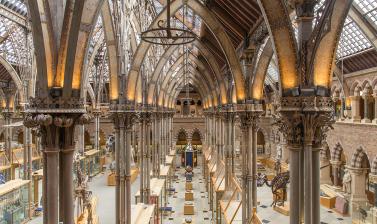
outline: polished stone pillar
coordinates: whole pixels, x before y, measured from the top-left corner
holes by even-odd
[[[331,160],[330,163],[332,167],[333,175],[333,186],[337,188],[339,187],[339,173],[340,169],[341,161],[337,161]]]
[[[139,132],[140,130],[139,137],[139,161],[140,167],[139,165],[140,173],[140,187],[139,185],[140,193],[140,201],[138,202],[143,202],[144,200],[144,190],[145,168],[144,164],[145,152],[145,122],[143,118],[143,114],[142,113],[139,124],[140,127]]]
[[[59,169],[57,168],[59,165],[59,148],[55,147],[53,148],[48,147],[44,147],[43,151],[44,163],[45,167],[56,167],[56,169],[43,169],[44,174],[43,183],[43,207],[44,211],[43,224],[58,223],[59,217],[59,199],[58,201],[59,195]]]
[[[121,120],[120,124],[119,125],[119,129],[120,135],[119,133],[120,139],[119,137],[120,145],[120,150],[119,154],[120,160],[119,159],[120,165],[120,208],[119,206],[120,212],[120,219],[121,223],[125,223],[125,127],[124,120]]]
[[[319,144],[313,146],[312,155],[312,190],[312,208],[311,206],[312,211],[311,212],[312,216],[312,220],[311,220],[313,224],[319,224],[320,222],[320,151],[322,146],[319,142]]]
[[[4,134],[5,140],[5,149],[6,155],[9,160],[9,164],[13,164],[12,147],[12,128],[8,126],[12,123],[13,112],[7,111],[3,111],[2,114],[5,120],[5,125],[9,125],[5,128],[5,136]],[[8,170],[6,173],[6,178],[7,180],[11,180],[15,179],[14,173],[15,174],[13,166],[12,167],[9,172]]]
[[[131,191],[131,164],[132,156],[131,143],[133,127],[135,121],[136,115],[135,113],[128,113],[126,118],[126,122],[125,129],[126,127],[125,150],[125,186],[126,190],[125,195],[125,224],[131,224],[131,196],[132,198]]]
[[[357,168],[350,166],[345,167],[348,169],[351,175],[351,190],[350,205],[351,211],[350,215],[357,211],[358,207],[361,206],[366,205],[364,204],[368,202],[367,196],[365,191],[366,187],[366,175],[368,171],[368,168]]]
[[[320,168],[321,166],[320,173],[320,182],[321,184],[325,184],[332,185],[331,177],[331,173],[330,169],[331,165],[329,159],[325,156],[321,156],[320,159]]]
[[[242,223],[247,223],[248,217],[248,212],[247,214],[248,208],[247,195],[248,177],[248,169],[247,156],[248,158],[247,151],[247,143],[249,135],[249,128],[246,123],[242,124],[241,123],[242,137],[241,149],[242,167],[242,177],[241,175],[242,183],[242,206],[241,204],[242,210]]]
[[[64,214],[60,214],[60,221],[66,224],[74,224],[74,199],[73,194],[74,190],[73,183],[73,166],[74,146],[61,150],[60,157],[60,191],[59,200],[61,209],[59,210]]]
[[[312,147],[311,142],[305,142],[304,153],[304,213],[305,211],[304,216],[305,223],[312,223],[312,205],[313,207],[312,201],[313,203],[312,185],[313,175],[312,170],[313,166],[312,155]]]
[[[257,199],[257,178],[256,180],[257,174],[257,129],[258,131],[257,122],[256,118],[255,117],[251,126],[252,148],[251,147],[252,155],[252,168],[251,172],[252,180],[252,210],[248,211],[250,212],[250,214],[257,211],[258,204]]]
[[[360,122],[361,120],[359,104],[360,104],[360,96],[356,96],[358,95],[354,96],[350,96],[351,102],[352,121],[355,122]]]
[[[145,189],[144,202],[145,204],[149,204],[150,198],[150,174],[150,168],[151,150],[151,146],[150,148],[151,142],[151,135],[150,137],[151,129],[151,125],[150,114],[149,117],[146,121],[145,143],[146,145],[145,150],[146,148],[145,156],[146,154],[145,161]]]
[[[297,224],[301,223],[301,219],[302,219],[301,215],[300,206],[300,172],[299,173],[300,167],[300,152],[298,152],[302,149],[298,146],[294,145],[288,145],[288,147],[290,151],[290,183],[289,187],[290,199],[290,224]]]
[[[119,123],[114,125],[115,133],[115,179],[116,183],[115,190],[115,204],[116,202],[115,214],[116,224],[120,224],[121,223],[121,219],[120,212],[121,212],[120,207],[121,207],[120,202],[121,195],[120,190],[120,169],[121,171],[120,164],[120,158],[121,152],[120,154],[121,149],[120,134],[120,130]]]
[[[99,150],[100,148],[100,142],[99,144],[100,136],[100,112],[96,112],[94,113],[95,119],[94,118],[95,124],[95,134],[94,149]]]
[[[371,121],[370,116],[371,118],[369,111],[369,103],[372,99],[372,95],[371,97],[367,91],[362,97],[363,97],[364,103],[364,117],[361,122],[364,123],[371,123]]]
[[[373,96],[374,104],[374,120],[373,118],[372,123],[377,124],[377,85],[374,90]]]

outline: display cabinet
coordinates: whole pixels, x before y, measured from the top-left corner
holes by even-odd
[[[354,203],[350,206],[353,208],[351,212],[352,222],[354,224],[377,224],[377,208],[370,204],[366,202],[364,203]]]
[[[225,189],[225,165],[224,161],[220,160],[220,162],[217,166],[216,170],[211,178],[210,197],[210,202],[211,210],[215,212],[212,213],[215,218],[216,216],[216,220],[219,221],[220,215],[220,211],[219,202],[222,197],[223,194]]]
[[[131,220],[131,224],[154,224],[154,217],[155,205],[148,205],[141,203],[139,203],[135,205],[131,205],[131,215],[132,213]]]
[[[162,212],[160,212],[161,207],[165,204],[165,179],[153,178],[151,179],[150,180],[150,199],[149,204],[153,204],[155,205],[154,218],[154,223],[160,223],[160,220],[162,220]],[[135,195],[135,203],[141,203],[140,193],[140,189]]]
[[[0,153],[0,184],[2,184],[11,179],[11,176],[10,176],[12,168],[11,164],[8,157],[7,157],[5,152],[3,151],[1,152]]]
[[[16,179],[17,180],[12,180],[0,186],[0,224],[8,224],[23,223],[29,219],[29,214],[30,212],[29,207],[30,203],[29,192],[29,186],[30,180],[26,180]]]
[[[230,178],[230,182],[229,184],[225,190],[219,203],[220,208],[221,212],[219,212],[219,220],[221,220],[217,223],[224,224],[242,224],[242,190],[236,178],[232,177]]]
[[[12,166],[14,170],[15,174],[16,177],[21,178],[24,176],[23,171],[24,173],[24,168],[23,170],[24,164],[24,148],[16,148],[12,150]],[[35,146],[34,145],[31,147],[32,151],[32,171],[34,171],[38,170],[42,168],[42,157],[41,153],[37,150]]]
[[[84,164],[84,169],[86,173],[89,177],[91,177],[95,176],[101,172],[101,162],[100,164],[101,151],[99,150],[93,149],[88,151],[87,151],[83,154],[85,155]]]

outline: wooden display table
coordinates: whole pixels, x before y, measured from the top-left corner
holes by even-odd
[[[190,191],[194,189],[193,188],[192,182],[186,182],[185,186],[186,190],[186,191]]]
[[[185,202],[184,207],[184,215],[194,215],[194,204],[191,202]]]
[[[172,165],[174,160],[174,156],[166,156],[165,160],[165,164],[168,165]]]
[[[135,205],[131,205],[131,215],[132,213],[131,220],[131,224],[150,224],[154,223],[153,220],[155,205],[148,205],[141,203],[139,203]]]
[[[320,186],[321,192],[323,192],[324,196],[320,196],[320,204],[325,207],[329,209],[331,209],[335,207],[337,193],[336,192],[330,185],[325,184]]]
[[[194,201],[194,192],[192,191],[186,191],[185,194],[185,201]]]
[[[286,216],[289,216],[290,211],[289,207],[289,203],[287,202],[283,204],[285,205],[283,206],[274,206],[273,209],[278,212]]]

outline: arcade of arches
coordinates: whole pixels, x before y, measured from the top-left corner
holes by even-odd
[[[236,224],[263,223],[317,224],[324,223],[377,223],[377,0],[62,0],[0,0],[0,223],[86,224],[111,223],[121,224],[198,223]]]

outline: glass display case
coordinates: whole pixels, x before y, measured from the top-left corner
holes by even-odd
[[[7,157],[5,152],[3,151],[1,152],[0,153],[0,184],[4,184],[4,183],[12,178],[10,176],[11,172],[11,167],[12,167],[8,157]]]
[[[162,220],[162,212],[160,212],[161,207],[165,205],[165,193],[166,195],[165,186],[165,179],[153,178],[151,179],[150,180],[150,199],[149,204],[151,204],[155,205],[154,217],[155,223],[160,223],[160,220]],[[143,202],[140,198],[140,189],[135,195],[135,204]]]
[[[216,170],[213,175],[211,179],[210,197],[210,201],[211,211],[215,211],[216,219],[219,223],[220,215],[220,207],[219,203],[225,190],[225,165],[224,161],[221,160],[219,164],[217,166]]]
[[[29,186],[30,180],[25,180],[18,179],[12,180],[7,182],[7,183],[0,186],[0,224],[17,224],[24,223],[29,217],[29,209],[30,199],[28,195]]]
[[[355,224],[377,224],[377,208],[370,204],[366,202],[366,203],[361,204],[357,203],[354,203],[350,206],[352,206],[352,213],[351,211],[352,223]]]
[[[221,216],[217,219],[221,221],[217,223],[226,224],[242,224],[242,190],[239,184],[235,178],[231,176],[229,185],[225,190],[219,203],[221,212],[219,212],[219,216]]]
[[[83,154],[85,155],[84,164],[84,169],[86,173],[89,177],[91,177],[95,176],[101,172],[101,165],[100,161],[101,151],[99,150],[93,149],[88,151],[87,151]]]

